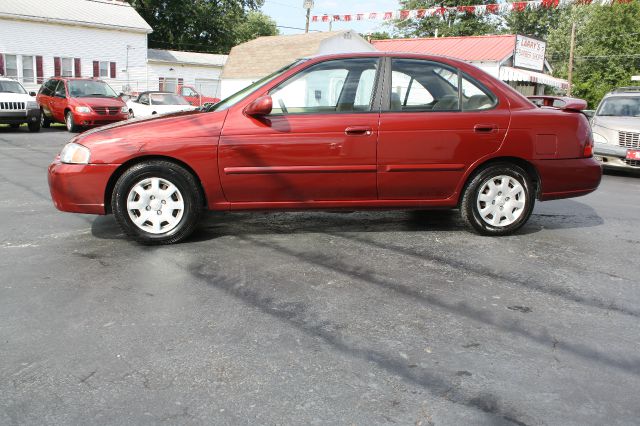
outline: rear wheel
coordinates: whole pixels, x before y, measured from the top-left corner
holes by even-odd
[[[156,160],[138,164],[131,167],[117,181],[112,194],[112,210],[117,221],[125,233],[141,243],[151,245],[176,243],[188,237],[194,230],[202,211],[203,201],[199,185],[193,175],[182,167],[167,161]]]
[[[135,115],[132,109],[130,109],[128,113],[128,119],[132,119],[135,118]]]
[[[20,124],[18,123],[14,124],[10,124],[10,128],[14,129],[18,129],[20,126]]]
[[[75,132],[79,131],[79,126],[76,125],[72,114],[71,111],[67,111],[65,115],[65,123],[68,131],[71,132]]]
[[[465,190],[461,204],[461,215],[468,227],[483,235],[509,235],[521,228],[528,220],[532,212],[535,201],[535,195],[530,177],[521,167],[507,163],[498,163],[487,167],[475,175]]]
[[[41,127],[44,128],[49,128],[51,123],[51,122],[46,116],[44,112],[45,111],[41,109]]]

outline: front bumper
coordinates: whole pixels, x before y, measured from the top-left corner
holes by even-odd
[[[18,111],[0,111],[0,124],[20,124],[25,123],[36,122],[40,121],[41,112],[40,109],[28,109],[30,110]]]
[[[602,166],[606,168],[613,168],[629,170],[635,170],[640,171],[640,160],[627,160],[626,157],[628,149],[617,145],[595,143],[594,146],[594,157],[601,162]]]
[[[84,126],[89,127],[105,125],[124,120],[128,118],[128,113],[118,113],[113,115],[109,114],[100,114],[94,111],[87,113],[80,113],[74,110],[73,115],[75,124],[79,126]]]
[[[61,211],[90,214],[106,215],[105,204],[105,194],[110,177],[119,165],[115,164],[94,164],[82,165],[61,163],[58,157],[48,168],[48,180],[51,196],[55,207]]]

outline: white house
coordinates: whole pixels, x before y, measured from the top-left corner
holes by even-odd
[[[125,90],[128,81],[146,80],[147,70],[147,35],[153,31],[143,18],[126,2],[111,0],[0,0],[0,74],[20,80],[28,90],[36,90],[46,78],[56,75],[75,77],[100,77],[109,83],[116,91]]]
[[[260,37],[236,46],[231,50],[222,75],[222,98],[225,98],[265,76],[274,72],[300,58],[324,54],[337,53],[374,51],[375,49],[372,45],[353,31],[336,31],[334,32],[315,32],[304,34],[273,36]]]
[[[170,91],[175,91],[176,85],[194,86],[200,95],[221,98],[220,77],[228,56],[224,55],[153,49],[148,49],[148,70],[146,86],[150,89],[155,88]],[[132,85],[132,91],[137,89]]]
[[[37,91],[42,82],[52,76],[87,77],[99,77],[108,83],[118,92],[154,90],[160,89],[173,91],[178,84],[194,86],[203,96],[220,97],[220,77],[227,55],[220,55],[164,50],[148,49],[147,38],[152,29],[133,7],[124,1],[114,0],[0,0],[0,74],[20,80],[29,91]]]

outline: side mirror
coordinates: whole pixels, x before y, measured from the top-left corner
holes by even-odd
[[[121,93],[117,96],[121,98],[125,96],[125,93],[121,92],[119,92]]]
[[[36,95],[36,92],[32,91],[28,93],[30,94],[29,95],[33,97],[37,96]]]
[[[256,117],[260,117],[268,115],[272,112],[273,102],[271,96],[266,95],[258,98],[251,103],[244,109],[244,113],[249,116]]]

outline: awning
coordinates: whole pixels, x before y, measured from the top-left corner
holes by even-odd
[[[564,90],[568,90],[568,81],[538,72],[514,68],[506,66],[502,66],[500,69],[500,79],[504,81],[521,81],[537,83],[558,88]]]

